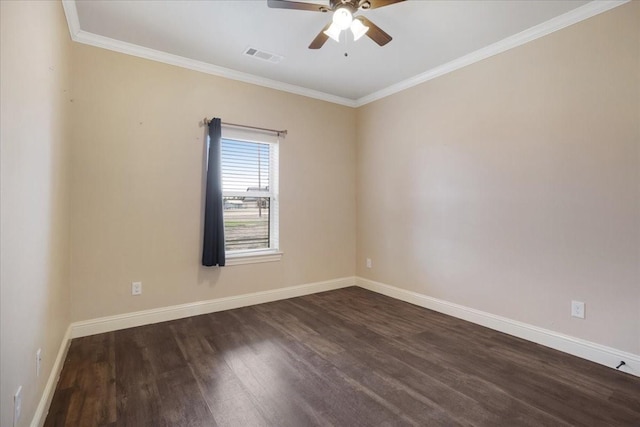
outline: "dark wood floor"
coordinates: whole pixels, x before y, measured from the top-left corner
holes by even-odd
[[[72,340],[45,426],[331,426],[391,426],[400,425],[441,426],[473,425],[482,426],[640,426],[640,379],[636,377],[447,316],[357,288],[350,288]]]

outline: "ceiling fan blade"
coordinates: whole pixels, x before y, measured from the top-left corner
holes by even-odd
[[[268,0],[267,4],[269,8],[276,8],[298,10],[303,10],[321,12],[325,12],[329,10],[325,5],[299,2],[283,0]]]
[[[370,27],[366,34],[370,38],[380,46],[384,46],[392,40],[392,37],[377,26],[365,17],[360,15],[358,19],[362,20],[365,26]]]
[[[360,4],[368,2],[371,6],[367,9],[373,9],[382,7],[386,6],[405,1],[406,0],[364,0],[366,1],[361,1]]]
[[[331,23],[331,22],[326,25],[310,44],[308,49],[320,49],[328,39],[330,37],[324,33],[330,27]]]

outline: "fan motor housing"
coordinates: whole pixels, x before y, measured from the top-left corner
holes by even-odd
[[[363,2],[360,0],[337,0],[334,2],[332,2],[334,10],[338,8],[344,7],[348,7],[351,13],[355,13],[359,8],[368,9],[370,6],[370,1],[366,0]]]

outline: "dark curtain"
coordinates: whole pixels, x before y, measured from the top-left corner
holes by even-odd
[[[208,144],[208,155],[204,223],[204,231],[202,265],[207,266],[225,266],[225,260],[224,229],[223,212],[222,185],[221,172],[221,119],[215,118],[209,123]]]

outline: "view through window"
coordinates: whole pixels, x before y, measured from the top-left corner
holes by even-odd
[[[223,193],[223,211],[225,231],[225,248],[228,253],[277,249],[278,236],[277,199],[277,144],[273,143],[246,141],[223,138],[221,142],[221,162]]]

